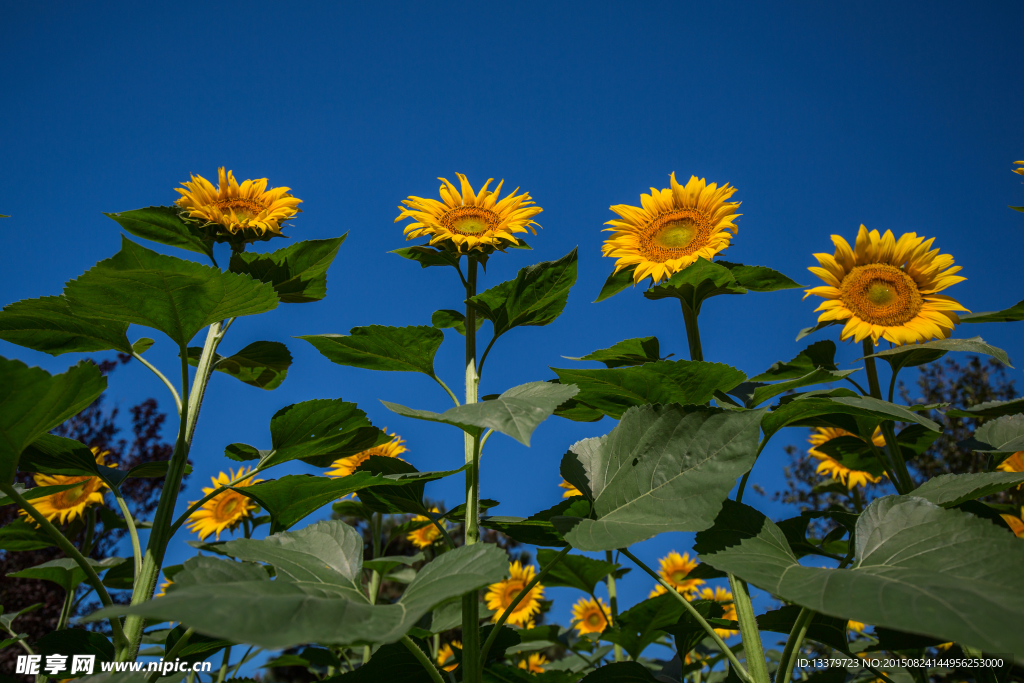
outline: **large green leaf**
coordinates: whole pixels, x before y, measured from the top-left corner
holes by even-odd
[[[433,313],[431,319],[431,325],[436,328],[441,329],[454,329],[461,335],[465,336],[466,332],[465,321],[466,319],[464,313],[450,309],[441,309]],[[475,316],[476,329],[478,330],[482,327],[484,320],[483,316]]]
[[[788,289],[797,289],[803,287],[785,275],[768,267],[760,266],[753,266],[729,262],[721,260],[716,263],[729,269],[739,285],[751,291],[762,292],[778,291]]]
[[[641,365],[661,360],[658,339],[654,337],[644,337],[621,341],[608,348],[595,351],[582,357],[565,357],[570,360],[587,361],[597,361],[602,363],[608,368],[614,368]]]
[[[267,254],[245,253],[233,253],[229,265],[230,272],[247,274],[255,279],[273,286],[282,303],[302,303],[322,300],[327,294],[326,274],[347,234],[329,239],[303,241]]]
[[[392,327],[373,325],[374,326],[352,328],[349,335],[332,334],[299,336],[314,346],[320,353],[333,362],[343,365],[373,370],[390,371],[415,371],[434,377],[433,359],[444,338],[443,332],[439,329],[428,326]]]
[[[785,426],[828,426],[842,428],[865,439],[870,439],[876,426],[886,421],[899,421],[919,424],[933,432],[942,431],[936,423],[904,407],[869,397],[855,396],[832,396],[808,395],[781,405],[765,417],[762,427],[767,438]]]
[[[602,634],[602,639],[621,645],[635,661],[647,646],[667,633],[662,629],[677,623],[686,609],[674,595],[664,594],[643,601],[619,615],[618,622]]]
[[[44,434],[24,449],[19,466],[20,471],[28,473],[57,474],[67,476],[98,476],[100,472],[93,453],[89,447],[77,440],[50,434]]]
[[[361,535],[352,527],[339,520],[324,520],[296,531],[274,534],[262,540],[240,539],[227,542],[219,548],[223,553],[244,561],[263,562],[273,565],[278,576],[293,582],[320,583],[347,589],[360,596],[359,587],[362,564],[363,539]]]
[[[743,372],[724,364],[692,361],[672,361],[665,360],[634,367],[611,369],[568,369],[552,368],[562,384],[574,384],[580,389],[575,401],[618,420],[629,407],[655,403],[701,404],[708,402],[717,391],[726,392],[739,384],[746,378]]]
[[[504,516],[483,517],[480,521],[481,526],[499,531],[522,543],[542,546],[563,547],[567,545],[560,531],[556,529],[551,520],[556,517],[564,516],[581,518],[590,514],[590,503],[582,497],[574,497],[561,501],[553,507],[535,514],[527,518]]]
[[[272,288],[245,275],[222,272],[215,268],[176,258],[162,255],[122,237],[122,249],[114,256],[101,262],[66,285],[65,294],[76,313],[85,316],[142,325],[162,331],[180,346],[184,346],[204,327],[227,318],[263,313],[278,307],[278,298]]]
[[[353,671],[324,679],[322,683],[380,683],[384,681],[388,683],[432,683],[433,679],[413,653],[402,643],[391,643],[383,646],[374,652],[371,660]]]
[[[454,407],[441,414],[429,411],[413,409],[397,404],[381,401],[389,410],[407,417],[457,426],[470,434],[480,433],[484,429],[491,429],[505,434],[528,446],[533,432],[539,424],[552,414],[558,406],[576,395],[578,389],[569,383],[555,384],[547,382],[531,382],[507,390],[493,400]]]
[[[435,266],[449,266],[458,268],[459,261],[461,256],[447,251],[426,246],[414,246],[394,250],[388,253],[394,253],[404,258],[420,263],[421,268],[425,268]]]
[[[272,451],[260,460],[262,469],[296,459],[300,459],[316,467],[327,467],[336,459],[356,454],[390,439],[387,434],[371,425],[364,412],[354,404],[340,399],[316,399],[288,406],[275,413],[270,424]]]
[[[1005,627],[1024,619],[1024,596],[1015,587],[1020,566],[1024,566],[1024,545],[1010,533],[970,514],[943,508],[914,496],[890,496],[873,501],[859,518],[856,529],[856,561],[848,570],[800,566],[780,529],[760,513],[742,504],[730,503],[712,530],[698,534],[696,547],[701,560],[741,578],[789,602],[832,616],[962,643],[989,652],[1013,653],[1018,658],[1024,655],[1024,630]]]
[[[1013,367],[1006,352],[987,343],[979,336],[968,339],[942,339],[920,344],[900,346],[873,354],[867,357],[877,357],[887,361],[892,367],[894,371],[904,367],[915,367],[938,359],[949,351],[981,354],[990,356],[1009,367]]]
[[[648,669],[638,662],[614,662],[597,668],[580,680],[580,683],[654,683],[658,681]]]
[[[22,451],[35,440],[80,411],[93,402],[107,386],[107,381],[95,364],[84,360],[55,377],[38,367],[29,367],[19,361],[0,357],[0,482],[13,483]]]
[[[182,220],[179,208],[166,206],[154,206],[145,208],[115,213],[103,214],[115,221],[130,234],[159,243],[206,255],[213,259],[213,242],[208,240],[195,222]]]
[[[738,283],[730,270],[723,265],[709,261],[701,257],[693,264],[674,274],[667,280],[651,287],[643,293],[645,297],[652,300],[671,298],[679,299],[683,305],[698,315],[703,301],[714,296],[728,294],[744,294],[748,290]]]
[[[55,356],[71,352],[90,352],[115,350],[129,354],[133,351],[126,335],[128,323],[86,318],[75,314],[64,296],[50,296],[36,299],[18,301],[4,307],[0,314],[0,339]]]
[[[959,316],[960,322],[965,323],[1013,322],[1024,320],[1024,299],[1010,308],[995,312],[984,312],[963,314]],[[1019,210],[1022,210],[1018,207],[1013,207]]]
[[[752,408],[760,405],[779,395],[794,391],[796,389],[808,386],[839,381],[857,371],[856,369],[843,371],[817,368],[803,376],[789,380],[769,384],[758,382],[744,382],[727,393],[741,399],[745,407]]]
[[[430,513],[423,500],[425,483],[463,471],[465,468],[450,471],[428,472],[420,472],[412,465],[398,458],[391,458],[380,456],[371,456],[357,467],[357,472],[368,472],[385,477],[393,484],[383,484],[368,488],[359,489],[358,495],[361,502],[373,511],[391,514],[414,514],[426,516]]]
[[[313,579],[293,580],[284,572],[274,580],[253,580],[218,583],[192,583],[170,592],[164,597],[133,606],[120,605],[94,613],[88,619],[95,620],[115,614],[138,614],[158,621],[177,621],[192,627],[204,635],[276,649],[312,642],[346,645],[391,643],[397,641],[435,606],[461,595],[498,581],[507,574],[508,558],[506,553],[492,544],[474,544],[444,553],[425,566],[407,587],[401,598],[393,604],[372,605],[352,592],[347,581],[334,584],[328,581],[332,571],[339,578],[342,573],[321,565]],[[292,557],[291,571],[301,572],[293,563],[308,562],[313,570],[308,544]],[[281,548],[273,551],[276,563],[286,565],[287,543],[279,538]],[[325,553],[332,552],[332,545],[327,541],[322,547]],[[176,583],[187,573],[183,570],[175,578]],[[292,537],[299,532],[290,532],[279,536]],[[252,548],[247,547],[235,552],[249,552]]]
[[[590,558],[580,555],[564,555],[549,571],[544,581],[544,585],[553,587],[560,586],[576,588],[587,593],[593,594],[597,583],[619,567],[615,563]],[[539,549],[536,555],[542,569],[551,563],[557,557],[558,552],[546,549]]]
[[[597,303],[612,297],[631,286],[635,286],[634,277],[635,266],[616,271],[613,271],[606,280],[598,296],[593,303]]]
[[[13,551],[24,551],[41,549],[55,546],[55,542],[50,535],[23,518],[18,517],[0,528],[0,550]]]
[[[982,473],[954,474],[943,474],[927,481],[912,492],[913,496],[922,498],[946,508],[957,506],[967,501],[994,494],[1014,487],[1024,482],[1024,473],[1014,472],[984,472]]]
[[[34,644],[36,652],[43,657],[44,663],[48,656],[56,655],[65,657],[66,667],[61,674],[62,678],[79,678],[87,674],[83,672],[71,673],[75,655],[93,655],[99,663],[113,661],[115,657],[115,651],[113,645],[104,634],[78,628],[69,628],[47,633]],[[96,672],[100,671],[102,667],[93,665]]]
[[[813,617],[808,627],[806,638],[831,647],[841,652],[848,652],[847,629],[847,620],[839,618],[818,614]],[[801,610],[800,606],[792,605],[786,605],[778,609],[770,611],[757,617],[757,623],[760,630],[787,634],[791,632]]]
[[[55,583],[63,588],[66,592],[70,592],[87,579],[86,573],[74,559],[64,557],[53,560],[16,572],[6,575],[11,577],[28,579],[45,580]],[[99,561],[90,558],[86,558],[90,565],[99,573],[125,562],[125,558],[117,557],[109,557]]]
[[[798,379],[818,369],[837,371],[838,368],[835,363],[835,356],[836,348],[835,343],[829,340],[814,342],[788,362],[778,361],[762,373],[750,378],[750,382],[769,382]]]
[[[1024,398],[1019,398],[1008,401],[990,401],[975,405],[962,410],[958,409],[950,409],[946,411],[946,415],[950,417],[972,418],[991,417],[998,417],[1006,415],[1013,415],[1019,413],[1024,413]]]
[[[963,444],[978,452],[990,452],[1013,453],[1024,449],[1024,414],[1016,414],[1002,416],[986,423],[976,429],[972,437]]]
[[[553,523],[562,528],[566,540],[575,548],[586,550],[609,550],[625,547],[667,531],[698,531],[711,526],[724,500],[740,476],[749,470],[756,457],[760,422],[765,411],[728,411],[704,406],[650,405],[628,410],[609,435],[577,442],[562,459],[561,474],[593,501],[593,519],[556,518]]]
[[[228,358],[215,353],[213,369],[231,376],[249,385],[266,390],[276,389],[284,381],[292,361],[292,357],[286,346],[279,342],[258,341],[250,344]],[[202,347],[188,347],[188,361],[190,365],[197,366],[202,353]]]
[[[30,489],[25,489],[21,484],[17,483],[13,484],[13,488],[28,501],[51,495],[81,485],[80,481],[71,483],[47,486],[37,486]],[[14,500],[4,495],[0,495],[0,507],[12,504],[16,504]]]
[[[517,326],[543,326],[551,323],[560,315],[567,302],[570,288],[575,284],[577,276],[577,249],[556,261],[543,262],[521,269],[514,280],[503,282],[467,300],[468,304],[493,323],[495,336],[499,336]]]

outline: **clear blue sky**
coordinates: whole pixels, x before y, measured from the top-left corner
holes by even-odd
[[[727,260],[773,267],[808,285],[812,251],[831,251],[830,233],[853,239],[858,226],[935,236],[935,246],[954,255],[968,280],[949,291],[971,310],[998,310],[1024,298],[1019,272],[1024,216],[1005,207],[1024,204],[1024,188],[1009,167],[1023,156],[1024,4],[1008,1],[979,3],[512,3],[214,3],[10,3],[0,26],[4,103],[0,111],[0,209],[5,258],[0,274],[0,303],[60,293],[64,282],[119,249],[119,228],[100,213],[173,202],[173,188],[194,172],[212,178],[223,164],[242,178],[269,177],[271,186],[290,185],[304,209],[289,232],[294,241],[350,234],[330,272],[328,298],[237,322],[221,348],[229,353],[260,339],[285,341],[296,359],[285,385],[269,393],[217,376],[208,392],[191,457],[197,468],[182,504],[229,462],[221,454],[235,440],[267,448],[269,416],[285,405],[312,398],[345,397],[409,440],[409,460],[422,470],[459,466],[462,436],[443,426],[400,419],[378,404],[381,398],[421,408],[444,409],[447,399],[426,377],[335,367],[294,334],[346,333],[352,326],[428,324],[432,310],[459,307],[460,289],[453,273],[421,269],[387,251],[404,245],[395,207],[406,195],[435,196],[439,177],[465,172],[476,186],[490,176],[530,192],[544,209],[533,251],[493,257],[484,286],[510,278],[518,268],[580,248],[579,280],[563,316],[551,327],[518,329],[497,343],[481,393],[553,376],[548,367],[632,336],[657,335],[665,352],[687,357],[682,320],[671,302],[647,302],[637,290],[591,305],[613,262],[599,255],[609,204],[636,204],[650,186],[666,187],[670,172],[736,185],[743,215]],[[755,373],[800,351],[795,332],[814,323],[815,303],[793,292],[712,299],[701,317],[706,357]],[[497,435],[483,457],[482,494],[503,501],[496,514],[529,515],[558,501],[558,461],[571,442],[610,431],[614,423],[577,424],[554,418],[538,428],[530,450]],[[171,408],[162,386],[134,363],[114,374],[109,399],[126,407],[151,394]],[[752,477],[770,491],[780,488],[784,443],[801,443],[805,435],[796,429],[775,438]],[[1020,331],[1009,326],[968,326],[955,336],[981,335],[1024,363]],[[454,386],[460,383],[461,338],[453,337],[438,353],[438,369]],[[78,358],[50,358],[0,341],[0,353],[60,372]],[[689,550],[690,536],[664,535],[640,548],[651,561],[669,549]],[[458,503],[463,484],[453,479],[430,486],[429,495]],[[162,367],[175,367],[175,349],[159,337],[150,357]],[[625,605],[643,598],[651,586],[635,576],[625,585]],[[557,618],[567,624],[571,592],[554,591]],[[178,562],[193,552],[181,540],[169,559]],[[788,512],[761,499],[758,503],[776,518]],[[858,357],[857,349],[841,344],[843,363]]]

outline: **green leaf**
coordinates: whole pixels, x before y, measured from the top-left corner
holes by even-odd
[[[887,361],[896,372],[901,368],[918,366],[936,360],[949,351],[981,354],[990,356],[1009,367],[1013,367],[1010,360],[1005,351],[987,344],[980,336],[968,339],[942,339],[920,344],[901,346],[875,353],[867,357],[877,357]]]
[[[114,647],[104,634],[78,628],[50,631],[35,643],[36,653],[43,656],[43,663],[49,655],[59,655],[67,657],[65,665],[66,669],[60,674],[62,678],[77,678],[87,675],[83,672],[71,674],[73,655],[93,655],[98,662],[109,662],[114,660],[115,656]],[[94,664],[94,672],[99,672],[101,667]]]
[[[553,524],[551,520],[558,516],[584,517],[590,514],[590,503],[579,496],[561,501],[552,508],[535,514],[527,518],[495,516],[481,518],[480,522],[481,526],[499,531],[519,542],[542,546],[565,547],[566,543],[561,533]]]
[[[876,426],[886,421],[896,421],[920,424],[932,432],[941,432],[940,427],[932,421],[901,406],[869,397],[853,396],[833,396],[810,395],[805,398],[800,397],[781,405],[766,416],[762,423],[766,439],[785,426],[828,426],[842,428],[865,439],[870,439]]]
[[[550,569],[544,581],[544,585],[553,587],[560,586],[575,588],[589,594],[593,594],[596,584],[619,567],[615,563],[593,559],[580,555],[566,555]],[[551,563],[558,554],[555,550],[541,549],[537,551],[537,557],[542,569]]]
[[[794,341],[799,341],[805,337],[816,332],[831,326],[841,324],[842,321],[829,320],[827,321],[820,322],[811,327],[801,329]]]
[[[275,580],[253,580],[218,583],[196,583],[176,588],[164,597],[133,606],[117,605],[90,615],[89,620],[103,619],[112,614],[137,614],[159,621],[178,621],[206,635],[275,650],[312,642],[346,645],[389,643],[396,642],[435,606],[500,580],[507,574],[508,555],[492,544],[467,545],[440,555],[421,570],[396,603],[372,605],[344,583],[329,583],[330,578],[345,575],[326,564],[315,564],[324,558],[340,566],[338,545],[310,538],[289,541],[302,531],[279,534],[279,549],[264,547],[257,551],[272,557],[279,574]],[[288,547],[297,543],[302,550],[289,557]],[[352,559],[360,557],[363,542],[357,538],[359,546]],[[237,552],[254,552],[248,543]],[[309,578],[294,581],[288,572]],[[177,585],[186,572],[180,572],[174,580]]]
[[[161,255],[122,237],[122,249],[114,256],[101,262],[66,285],[65,294],[73,309],[80,315],[141,325],[162,331],[180,346],[184,346],[202,329],[215,322],[230,318],[267,312],[277,307],[278,299],[272,288],[244,275],[222,272],[217,269],[177,258]]]
[[[113,350],[131,354],[132,350],[126,335],[128,323],[86,318],[75,313],[64,296],[51,296],[35,299],[18,301],[4,307],[0,314],[0,339],[55,356],[71,352],[91,352]]]
[[[912,496],[919,497],[946,508],[957,506],[967,501],[1001,492],[1024,482],[1024,473],[1010,472],[985,472],[981,473],[955,474],[943,474],[927,481],[912,492]]]
[[[745,407],[752,408],[762,404],[777,396],[808,386],[839,381],[857,371],[856,369],[843,371],[831,370],[823,368],[817,368],[802,377],[772,384],[763,384],[755,382],[746,382],[733,389],[729,393],[742,399]]]
[[[1024,653],[1024,632],[1004,626],[1024,619],[1024,597],[1014,588],[1020,566],[1024,566],[1024,545],[1011,534],[985,520],[954,510],[947,510],[914,496],[890,496],[874,500],[860,516],[856,528],[856,561],[848,570],[800,566],[780,529],[760,513],[744,505],[731,502],[712,531],[698,534],[696,547],[702,561],[732,573],[782,599],[836,618],[843,618],[961,643],[990,652]]]
[[[818,369],[837,371],[838,368],[835,363],[835,356],[836,348],[835,343],[829,340],[815,342],[808,346],[795,357],[787,362],[778,361],[762,373],[750,378],[750,382],[769,382],[785,380],[799,379]]]
[[[85,581],[87,577],[85,572],[73,558],[59,558],[20,571],[8,574],[10,577],[50,581],[60,586],[67,592],[71,592],[81,583]],[[90,558],[86,558],[90,565],[99,573],[123,563],[126,558],[114,557],[109,557],[99,561]]]
[[[314,346],[322,355],[337,364],[373,370],[390,371],[408,371],[421,372],[431,377],[436,377],[433,366],[434,357],[444,338],[443,331],[429,326],[393,327],[374,326],[352,328],[348,336],[332,334],[299,336]]]
[[[467,300],[468,304],[493,323],[495,338],[518,326],[543,326],[551,323],[560,315],[567,302],[570,288],[575,284],[577,276],[577,249],[558,260],[543,262],[521,269],[515,279],[501,283]]]
[[[470,434],[476,434],[485,429],[490,429],[510,436],[526,446],[530,446],[530,437],[539,424],[552,414],[559,405],[576,395],[578,389],[569,383],[555,384],[547,382],[531,382],[507,390],[495,399],[482,402],[454,407],[440,414],[429,411],[413,409],[397,404],[381,401],[389,410],[407,417],[457,426]]]
[[[178,207],[160,206],[153,206],[145,208],[117,213],[103,214],[115,221],[130,234],[162,244],[177,247],[213,258],[213,242],[206,239],[202,231],[195,222],[182,220]]]
[[[987,422],[975,430],[973,437],[962,443],[972,450],[979,452],[1013,453],[1024,449],[1024,414],[1004,415],[992,421]]]
[[[577,402],[618,420],[628,408],[653,403],[703,404],[711,400],[716,391],[728,391],[745,379],[744,373],[725,364],[690,361],[670,361],[664,360],[635,367],[611,369],[568,369],[552,368],[561,384],[574,384],[580,389],[575,398]]]
[[[433,312],[431,319],[431,323],[433,327],[440,329],[446,329],[450,328],[454,329],[461,335],[465,336],[466,331],[465,324],[465,316],[461,312],[450,309],[443,309]],[[475,316],[476,328],[478,330],[482,327],[484,320],[482,316]]]
[[[826,645],[844,653],[849,652],[847,637],[847,619],[832,617],[816,613],[808,628],[806,638],[813,641]],[[770,611],[756,618],[758,626],[760,630],[787,634],[791,632],[801,610],[800,606],[786,605],[778,609]]]
[[[461,257],[446,251],[425,246],[414,246],[394,250],[388,253],[394,253],[404,258],[420,263],[422,269],[433,266],[449,266],[457,268]]]
[[[375,570],[383,576],[387,576],[391,571],[397,568],[411,567],[416,564],[424,561],[426,556],[421,552],[411,556],[383,556],[373,559],[364,561],[363,566],[366,569]]]
[[[225,640],[210,638],[197,633],[193,633],[186,644],[179,650],[176,658],[191,663],[200,662],[233,643]],[[181,638],[186,630],[183,626],[179,625],[168,632],[164,643],[164,652],[168,652]]]
[[[432,683],[433,680],[418,659],[401,643],[392,643],[383,646],[374,652],[370,661],[351,672],[324,679],[322,683],[379,683],[383,681],[390,683]]]
[[[580,358],[564,357],[570,360],[585,361],[597,361],[602,363],[608,368],[614,368],[641,365],[661,360],[658,339],[654,337],[644,337],[621,341],[606,349],[598,350]]]
[[[13,488],[27,500],[29,501],[73,488],[80,485],[80,482],[72,482],[72,483],[48,486],[38,486],[26,490],[22,485],[17,483],[13,484]],[[9,497],[0,495],[0,507],[15,503],[15,501]]]
[[[729,294],[744,294],[748,290],[738,283],[730,269],[719,263],[714,263],[701,257],[693,264],[674,274],[667,280],[651,287],[643,293],[645,297],[652,300],[671,298],[679,299],[683,305],[698,315],[703,301],[714,296]]]
[[[0,528],[0,550],[11,551],[23,551],[36,550],[55,546],[53,539],[45,532],[23,518],[19,517],[8,523]]]
[[[626,411],[618,425],[607,436],[584,440],[574,445],[562,459],[562,475],[593,500],[594,519],[570,520],[561,517],[554,520],[572,546],[581,550],[610,550],[628,546],[667,531],[699,531],[712,525],[722,503],[740,476],[750,469],[756,457],[760,422],[765,411],[729,411],[701,406],[646,405]],[[571,476],[581,471],[585,476]],[[562,526],[574,525],[568,531]]]
[[[262,470],[297,458],[315,467],[327,467],[336,459],[351,456],[391,439],[387,434],[371,425],[364,412],[353,403],[346,402],[341,399],[316,399],[288,406],[275,413],[270,424],[272,452],[260,461]]]
[[[131,347],[131,351],[136,354],[141,356],[143,354],[155,343],[153,339],[144,337],[134,342]]]
[[[677,622],[663,627],[666,632],[674,637],[677,654],[681,659],[708,636],[702,625],[693,617],[689,611],[683,611]],[[724,608],[721,603],[711,600],[692,600],[690,604],[706,619],[721,619],[724,614]]]
[[[1024,299],[1010,308],[995,312],[990,312],[970,313],[959,315],[960,322],[965,323],[1013,322],[1024,320]]]
[[[430,514],[423,500],[425,485],[428,481],[433,481],[462,471],[466,468],[448,471],[421,473],[412,465],[400,459],[380,456],[371,456],[357,467],[357,472],[363,471],[392,478],[394,485],[380,485],[359,490],[358,495],[361,502],[373,511],[391,514],[415,514],[425,516]]]
[[[292,357],[286,346],[279,342],[258,341],[250,344],[232,356],[224,357],[215,353],[213,369],[231,376],[249,385],[266,390],[276,389],[283,382],[292,363]],[[188,364],[194,367],[198,366],[202,351],[202,347],[188,347]]]
[[[606,280],[597,298],[593,303],[598,303],[612,297],[631,286],[635,286],[634,279],[635,266],[616,271],[613,271]]]
[[[866,441],[856,436],[848,435],[832,439],[818,447],[815,448],[835,460],[848,469],[868,472],[871,476],[879,477],[886,473],[886,468],[878,459]]]
[[[1008,401],[993,401],[985,402],[967,408],[963,410],[957,409],[951,409],[945,412],[948,417],[974,418],[979,418],[998,417],[1006,415],[1011,415],[1019,413],[1024,413],[1024,398],[1020,398]]]
[[[0,357],[0,482],[12,483],[22,452],[35,440],[91,404],[106,389],[107,381],[95,364],[84,360],[61,374],[53,376],[38,367],[29,367],[19,361]]]
[[[134,587],[135,571],[134,562],[128,561],[119,564],[107,571],[102,578],[103,585],[109,588],[121,590],[132,590]]]
[[[664,628],[677,624],[685,609],[676,597],[668,594],[664,594],[643,601],[619,615],[618,623],[614,626],[606,629],[600,638],[621,645],[635,661],[647,646],[666,634]]]
[[[327,294],[326,273],[335,258],[340,247],[347,237],[347,233],[340,237],[328,239],[303,241],[270,253],[262,254],[243,252],[233,253],[229,265],[229,272],[244,273],[259,281],[273,286],[282,303],[304,303],[322,300]]]
[[[274,451],[263,451],[249,445],[240,443],[233,443],[226,446],[224,456],[237,462],[247,461],[261,459]]]
[[[99,476],[99,471],[92,450],[77,440],[50,434],[44,434],[24,449],[18,470],[26,473],[57,474],[67,476]]]
[[[804,287],[784,275],[770,268],[762,266],[752,266],[721,261],[717,261],[717,264],[728,268],[738,284],[751,291],[758,292],[767,292]]]

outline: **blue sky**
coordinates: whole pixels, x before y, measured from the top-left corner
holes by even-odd
[[[486,369],[482,394],[553,376],[548,367],[630,337],[657,335],[665,352],[686,358],[685,331],[676,305],[644,300],[638,289],[592,305],[612,262],[599,256],[609,204],[638,204],[640,192],[667,186],[669,172],[734,184],[743,215],[727,260],[773,267],[810,286],[811,252],[831,250],[830,233],[854,238],[858,226],[935,236],[939,249],[953,254],[968,280],[949,291],[971,310],[998,310],[1024,298],[1019,273],[1024,217],[1005,206],[1024,204],[1024,190],[1010,163],[1023,157],[1021,27],[1024,5],[1008,1],[973,4],[813,3],[517,3],[513,4],[313,3],[287,7],[257,2],[192,6],[150,3],[25,3],[10,6],[0,27],[5,103],[0,113],[0,209],[6,258],[0,273],[0,303],[60,293],[63,283],[119,249],[119,226],[100,214],[174,201],[173,188],[193,173],[214,177],[218,166],[292,188],[304,211],[288,232],[293,241],[350,234],[329,275],[327,299],[236,322],[221,348],[229,353],[259,339],[283,341],[296,359],[281,388],[267,393],[218,375],[209,388],[191,457],[197,468],[181,504],[229,462],[222,447],[237,440],[267,448],[270,416],[283,406],[312,398],[346,398],[408,440],[410,461],[421,469],[446,469],[461,464],[461,435],[451,428],[397,418],[378,399],[429,409],[446,408],[447,397],[426,377],[335,367],[294,335],[347,332],[352,326],[428,324],[432,310],[460,307],[460,286],[453,273],[424,269],[386,252],[404,245],[395,207],[406,195],[435,196],[439,177],[466,173],[476,186],[490,176],[530,192],[544,210],[533,250],[493,257],[483,287],[508,279],[521,267],[580,248],[579,279],[563,316],[548,328],[519,328],[498,342]],[[755,373],[800,351],[795,332],[814,323],[814,304],[798,291],[712,299],[701,316],[705,357]],[[578,424],[552,418],[537,430],[530,450],[497,435],[483,457],[482,494],[502,501],[500,515],[529,515],[558,501],[558,461],[570,443],[609,431],[614,423]],[[152,394],[171,409],[162,385],[136,364],[116,371],[109,399],[126,407]],[[802,442],[803,432],[778,435],[754,470],[753,480],[772,492],[782,486],[783,444]],[[1018,329],[988,325],[959,328],[959,338],[978,335],[1024,360]],[[453,334],[438,354],[437,368],[452,386],[461,382],[461,338]],[[0,341],[0,354],[60,372],[78,358],[52,358]],[[687,535],[664,535],[639,547],[650,561],[670,549],[689,550]],[[427,493],[455,505],[463,485],[455,479],[432,484]],[[175,348],[164,338],[146,356],[163,368],[175,368]],[[646,596],[648,580],[626,580],[624,604]],[[565,623],[573,594],[556,591],[556,617]],[[181,536],[169,559],[178,562],[192,553]],[[788,511],[757,497],[751,499],[776,518]],[[858,358],[858,348],[840,344],[843,364]]]

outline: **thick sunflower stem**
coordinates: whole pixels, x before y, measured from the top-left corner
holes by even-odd
[[[370,521],[369,528],[372,539],[372,556],[374,560],[379,557],[381,553],[381,539],[382,513],[374,513]],[[381,574],[376,570],[372,570],[371,578],[368,588],[368,597],[371,604],[375,604],[377,599],[382,579]],[[371,658],[372,652],[370,646],[366,644],[363,651],[363,660],[364,666]]]
[[[782,654],[776,679],[776,683],[787,683],[791,681],[796,658],[811,623],[816,613],[808,608],[802,608],[789,635]]]
[[[914,487],[908,471],[893,429],[893,423],[883,423],[881,428],[886,443],[890,464],[895,477],[893,484],[901,495],[910,492]],[[862,345],[866,371],[868,378],[870,396],[883,401],[878,377],[876,359],[870,356],[874,353],[872,341],[869,336],[863,340]]]
[[[749,673],[753,683],[771,683],[761,641],[760,634],[751,600],[744,582],[731,574],[727,574],[733,596],[733,602],[739,624],[745,655],[745,659]]]
[[[465,405],[476,403],[478,399],[479,377],[477,363],[476,332],[476,310],[468,304],[468,299],[476,295],[478,263],[474,256],[469,256],[466,283],[466,303],[465,325],[466,329],[465,356]],[[466,433],[464,437],[465,461],[467,467],[465,477],[466,505],[464,529],[464,541],[467,546],[479,541],[479,472],[479,437]],[[476,590],[463,596],[463,682],[468,683],[477,683],[481,680],[479,614],[479,598]]]
[[[617,624],[618,620],[617,597],[617,589],[614,575],[616,571],[612,570],[606,578],[606,583],[609,599],[611,622],[612,625]],[[619,662],[623,661],[623,652],[621,646],[617,642],[614,646],[614,661]],[[610,550],[606,552],[606,562],[614,564],[613,554]]]
[[[684,320],[689,348],[690,358],[693,361],[704,361],[703,356],[699,329],[698,324],[698,314],[689,307],[686,303],[681,301],[681,307]]]

